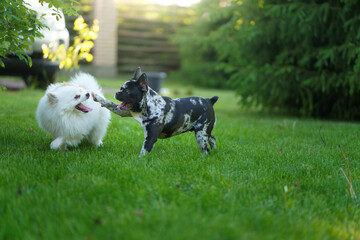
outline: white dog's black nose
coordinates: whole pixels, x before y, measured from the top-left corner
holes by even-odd
[[[88,93],[87,92],[85,96],[88,98],[90,97],[90,94]]]

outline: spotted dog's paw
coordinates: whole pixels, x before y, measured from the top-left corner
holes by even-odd
[[[92,93],[92,96],[95,102],[99,102],[103,108],[104,106],[105,108],[105,104],[106,100],[102,97],[95,93]]]
[[[100,101],[103,100],[103,98],[95,93],[92,93],[92,98],[93,96],[94,101],[98,102],[102,102]]]

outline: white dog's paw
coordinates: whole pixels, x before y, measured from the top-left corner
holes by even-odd
[[[62,139],[64,138],[56,138],[52,143],[51,141],[50,147],[51,149],[56,150],[66,150],[66,142]]]
[[[103,144],[102,139],[97,137],[98,136],[91,135],[93,136],[89,136],[88,139],[88,140],[93,146],[97,147],[101,147]]]
[[[94,145],[97,147],[102,147],[103,146],[103,142],[100,140],[99,142]]]

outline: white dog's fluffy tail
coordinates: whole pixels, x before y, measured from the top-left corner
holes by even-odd
[[[71,79],[70,83],[76,84],[84,88],[101,93],[101,88],[96,81],[92,75],[86,73],[80,72],[79,72]]]

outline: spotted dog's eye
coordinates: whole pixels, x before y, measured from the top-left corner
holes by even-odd
[[[123,87],[122,86],[120,90],[123,92],[128,93],[128,89],[127,89]]]
[[[76,95],[74,98],[75,100],[76,98],[76,100],[80,98],[80,95]]]

